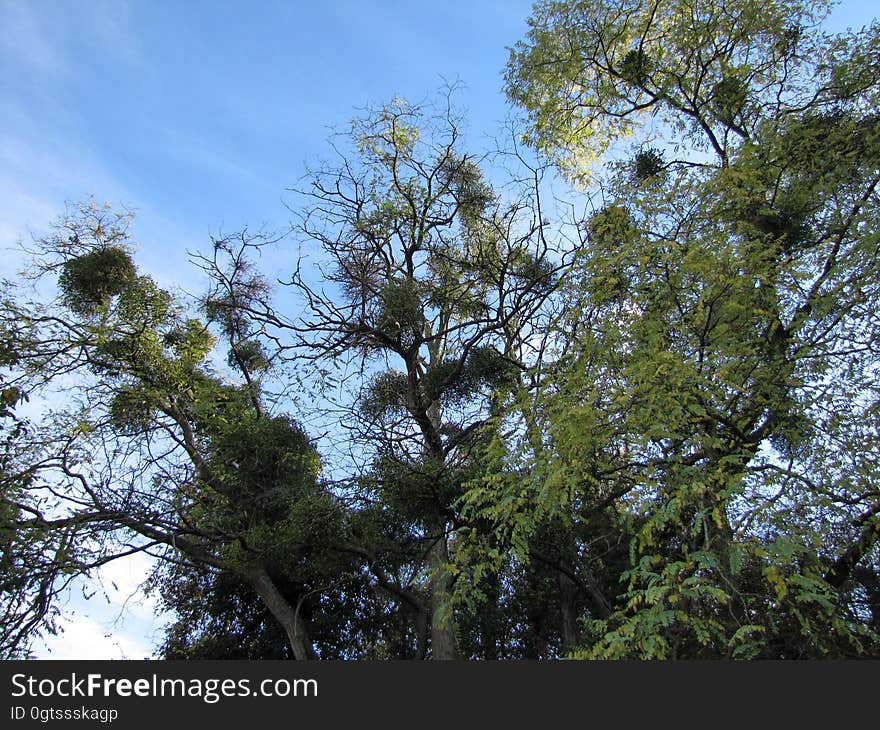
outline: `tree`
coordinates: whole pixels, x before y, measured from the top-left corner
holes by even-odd
[[[508,93],[528,113],[528,140],[554,157],[564,172],[582,183],[595,174],[595,161],[606,159],[606,175],[592,213],[577,222],[582,245],[566,289],[569,315],[556,329],[557,361],[541,385],[539,421],[548,439],[532,453],[531,491],[518,479],[481,484],[465,498],[522,554],[542,513],[561,517],[576,535],[594,599],[582,613],[584,654],[607,657],[790,657],[877,654],[878,490],[877,311],[878,277],[877,186],[880,176],[878,26],[830,38],[817,27],[827,10],[826,2],[572,1],[538,3],[528,37],[512,50],[507,76]],[[625,137],[632,137],[630,158],[623,159]]]
[[[229,270],[218,280],[206,304],[207,320],[189,316],[171,295],[135,269],[129,232],[130,213],[118,214],[91,203],[67,214],[50,235],[36,241],[36,275],[58,280],[58,298],[52,303],[11,309],[3,326],[24,328],[32,334],[18,357],[18,384],[50,382],[62,389],[65,405],[34,438],[44,456],[28,461],[26,490],[4,490],[3,510],[17,516],[9,525],[15,540],[31,546],[43,535],[79,537],[71,549],[88,552],[75,566],[81,573],[121,555],[143,550],[162,559],[220,572],[255,593],[281,627],[297,660],[317,655],[306,622],[316,596],[333,589],[337,576],[346,572],[344,554],[327,552],[325,545],[342,541],[343,521],[339,500],[319,483],[320,459],[304,431],[288,414],[268,412],[260,380],[267,366],[231,306],[256,301],[265,288],[240,260],[228,239],[215,241],[215,253],[230,260]],[[217,341],[209,328],[213,321],[230,346],[229,360],[239,377],[224,379],[214,372],[209,359]],[[65,564],[43,548],[41,555],[57,572]]]
[[[163,649],[170,656],[285,655],[283,647],[272,648],[270,615],[283,628],[294,657],[451,657],[459,654],[452,616],[451,539],[461,528],[455,503],[467,480],[480,473],[481,445],[495,429],[492,401],[517,380],[542,306],[553,289],[555,273],[540,221],[526,199],[497,200],[472,158],[457,151],[459,132],[453,117],[420,117],[421,111],[398,103],[363,123],[356,135],[370,187],[360,200],[316,185],[313,194],[328,205],[324,222],[343,221],[354,243],[339,243],[310,227],[315,209],[306,214],[303,228],[337,257],[333,278],[345,288],[341,302],[322,297],[298,275],[293,284],[310,297],[314,321],[291,323],[270,305],[268,288],[245,257],[261,243],[245,235],[215,241],[211,255],[197,258],[213,284],[202,304],[204,318],[194,317],[134,265],[128,229],[132,216],[87,204],[60,220],[55,233],[36,241],[36,276],[59,284],[55,302],[19,307],[14,316],[35,332],[23,362],[22,382],[56,383],[73,374],[75,381],[62,392],[67,406],[40,435],[51,457],[39,464],[28,518],[14,524],[18,535],[88,528],[95,557],[82,571],[130,551],[145,550],[167,562],[154,577],[154,588],[178,615]],[[349,405],[374,461],[343,486],[317,481],[319,459],[301,428],[287,416],[269,413],[285,405],[288,390],[271,399],[264,387],[266,372],[286,349],[279,333],[294,332],[314,363],[333,357],[401,358],[405,372],[377,369]],[[227,363],[239,377],[223,379],[210,364],[218,336],[229,345]],[[437,122],[432,148],[404,121]],[[494,639],[473,639],[464,651],[496,654]],[[228,633],[237,618],[251,622],[249,635]],[[384,260],[388,265],[372,279],[362,272]],[[471,621],[476,633],[493,634],[494,628]],[[192,608],[199,597],[210,602],[198,614]],[[361,179],[337,178],[351,183],[362,196]]]
[[[16,522],[28,518],[26,497],[31,478],[30,465],[35,455],[30,442],[31,425],[16,412],[16,407],[28,399],[27,393],[0,372],[0,492],[0,543],[2,550],[0,562],[0,657],[5,659],[27,657],[32,637],[43,631],[55,631],[53,598],[64,585],[63,575],[74,572],[75,561],[70,549],[71,533],[53,534],[44,532],[23,534],[15,529]],[[0,330],[0,368],[11,373],[18,362],[26,335],[20,324],[4,315],[4,323]],[[0,305],[5,314],[16,311],[14,302],[4,299]]]
[[[480,160],[462,150],[460,122],[448,104],[436,111],[397,100],[353,122],[347,150],[337,147],[338,161],[315,170],[298,206],[300,235],[323,250],[319,263],[323,289],[311,279],[311,272],[299,267],[290,284],[302,294],[306,315],[299,320],[251,312],[257,320],[296,335],[294,346],[327,375],[329,363],[343,363],[363,378],[345,402],[346,424],[371,465],[346,483],[352,497],[382,513],[398,533],[395,543],[409,546],[401,557],[412,569],[406,581],[394,577],[392,593],[412,610],[415,633],[420,636],[417,656],[425,655],[428,625],[431,657],[444,660],[460,655],[451,608],[455,577],[449,568],[456,535],[464,528],[458,502],[468,481],[481,475],[483,448],[498,426],[498,405],[520,376],[523,363],[535,356],[533,343],[562,262],[543,237],[543,223],[535,194],[535,170],[526,184],[496,192],[482,174]],[[390,576],[378,573],[375,577],[387,590]],[[370,556],[369,540],[354,549]]]

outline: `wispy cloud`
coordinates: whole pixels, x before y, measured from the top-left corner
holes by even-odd
[[[70,71],[65,59],[63,49],[53,41],[39,10],[41,6],[37,3],[30,3],[13,0],[0,0],[0,52],[15,61],[19,71],[28,70],[42,75],[63,76]]]
[[[154,619],[159,612],[157,597],[144,593],[144,584],[153,566],[153,560],[142,552],[105,564],[98,572],[96,579],[101,585],[113,604],[120,606],[120,613],[126,613],[141,619]]]
[[[141,659],[153,655],[153,641],[169,618],[161,612],[156,597],[144,595],[143,585],[150,573],[153,563],[149,556],[139,553],[110,562],[100,568],[90,580],[80,579],[70,590],[62,608],[63,617],[58,623],[61,630],[57,635],[44,637],[33,646],[37,658],[70,659]]]
[[[105,623],[86,616],[64,618],[59,625],[64,630],[57,635],[46,640],[43,647],[37,647],[36,656],[42,659],[81,660],[135,659],[151,658],[152,649],[144,639],[133,634],[119,633]]]

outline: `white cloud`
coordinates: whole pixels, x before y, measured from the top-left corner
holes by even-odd
[[[145,595],[142,587],[152,568],[152,558],[141,552],[111,562],[100,568],[90,580],[81,579],[68,592],[66,599],[62,599],[62,617],[57,623],[61,630],[56,635],[43,637],[35,642],[32,650],[38,659],[135,659],[152,658],[155,645],[160,641],[163,628],[170,617],[161,612],[155,597]]]
[[[51,3],[15,0],[0,0],[0,53],[7,55],[21,71],[58,82],[65,82],[75,72],[76,54],[70,41],[80,41],[99,48],[108,61],[137,67],[140,72],[146,70],[145,56],[137,34],[131,6],[122,0],[92,0],[87,3]]]
[[[122,559],[115,560],[101,567],[96,578],[112,601],[123,608],[128,613],[139,618],[152,619],[158,613],[158,602],[155,596],[149,596],[144,593],[143,585],[152,568],[153,560],[142,552]]]
[[[63,631],[56,636],[47,638],[41,651],[38,647],[36,654],[38,658],[45,659],[80,660],[136,659],[150,658],[152,650],[143,637],[116,631],[105,623],[86,616],[78,616],[65,619],[59,623]]]

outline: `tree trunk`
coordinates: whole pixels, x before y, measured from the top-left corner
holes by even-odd
[[[444,620],[444,615],[450,597],[451,579],[447,566],[449,560],[448,547],[445,531],[445,524],[441,521],[435,528],[430,538],[434,541],[427,554],[427,562],[430,573],[431,597],[430,601],[431,617],[431,657],[436,660],[452,660],[458,658],[455,637],[451,618]]]
[[[562,638],[561,650],[563,655],[569,654],[577,649],[580,644],[580,634],[577,621],[578,615],[576,604],[578,588],[574,581],[565,573],[559,572],[557,576],[560,593],[560,603]]]
[[[488,660],[497,660],[499,643],[497,617],[498,607],[502,605],[500,580],[490,578],[485,584],[485,590],[487,598],[484,608],[482,624],[483,644],[483,659]]]
[[[265,568],[261,566],[251,570],[246,574],[247,580],[263,601],[276,620],[280,623],[286,634],[294,656],[295,660],[308,660],[317,658],[309,639],[305,624],[298,611],[278,590]]]

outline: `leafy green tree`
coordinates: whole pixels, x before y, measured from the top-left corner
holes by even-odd
[[[257,595],[280,626],[296,659],[316,656],[306,619],[324,591],[336,590],[335,578],[347,570],[347,556],[326,546],[344,541],[343,510],[336,497],[319,483],[320,459],[302,428],[286,414],[269,414],[260,385],[267,365],[227,315],[230,300],[255,302],[264,287],[234,256],[229,241],[217,241],[214,249],[233,258],[225,278],[219,279],[206,306],[208,320],[189,316],[173,296],[135,268],[128,228],[131,218],[89,203],[68,214],[50,235],[36,241],[37,275],[58,281],[57,301],[9,311],[4,327],[23,326],[33,334],[19,358],[22,383],[52,382],[59,387],[65,406],[34,436],[47,456],[29,461],[27,494],[4,489],[4,510],[25,513],[12,523],[14,539],[29,545],[45,534],[57,536],[74,532],[91,553],[79,572],[137,550],[229,575]],[[223,379],[209,362],[217,340],[211,329],[212,320],[228,343],[237,373]]]
[[[313,269],[299,268],[290,283],[302,294],[307,313],[300,320],[262,317],[263,322],[296,334],[299,351],[329,375],[334,362],[362,374],[340,403],[357,449],[372,463],[345,486],[364,505],[377,505],[407,547],[408,578],[394,581],[396,598],[410,604],[419,640],[418,657],[427,654],[425,629],[430,626],[430,655],[442,660],[462,655],[451,610],[455,576],[450,567],[456,536],[463,528],[458,503],[467,482],[481,474],[484,445],[497,426],[498,404],[518,379],[524,361],[535,354],[533,342],[560,263],[543,236],[543,224],[534,195],[534,171],[529,185],[496,191],[483,176],[479,159],[462,150],[460,121],[448,105],[436,111],[397,100],[353,122],[347,148],[335,147],[340,159],[315,171],[298,204],[300,234],[311,245],[319,244],[321,283],[314,282]]]
[[[556,363],[542,383],[537,416],[547,439],[530,452],[530,481],[502,478],[480,484],[466,498],[522,555],[542,514],[562,517],[578,537],[591,600],[582,613],[584,655],[607,657],[802,657],[877,654],[878,492],[877,310],[878,276],[877,186],[880,176],[878,26],[829,38],[818,27],[829,6],[823,2],[575,0],[537,3],[528,37],[513,48],[507,74],[508,94],[529,114],[528,140],[554,157],[564,172],[581,183],[602,175],[603,187],[579,226],[581,247],[566,288],[568,313],[555,331]]]
[[[0,329],[0,496],[0,543],[2,550],[0,566],[0,657],[5,659],[27,657],[32,637],[43,631],[54,632],[54,596],[64,586],[63,574],[73,567],[73,557],[67,549],[70,535],[55,535],[45,532],[23,535],[15,528],[19,521],[27,518],[27,494],[31,476],[29,471],[33,450],[30,445],[30,423],[16,412],[16,406],[27,400],[27,393],[16,383],[15,369],[26,337],[20,324],[10,319]],[[0,305],[5,314],[16,311],[15,302],[4,299]]]

